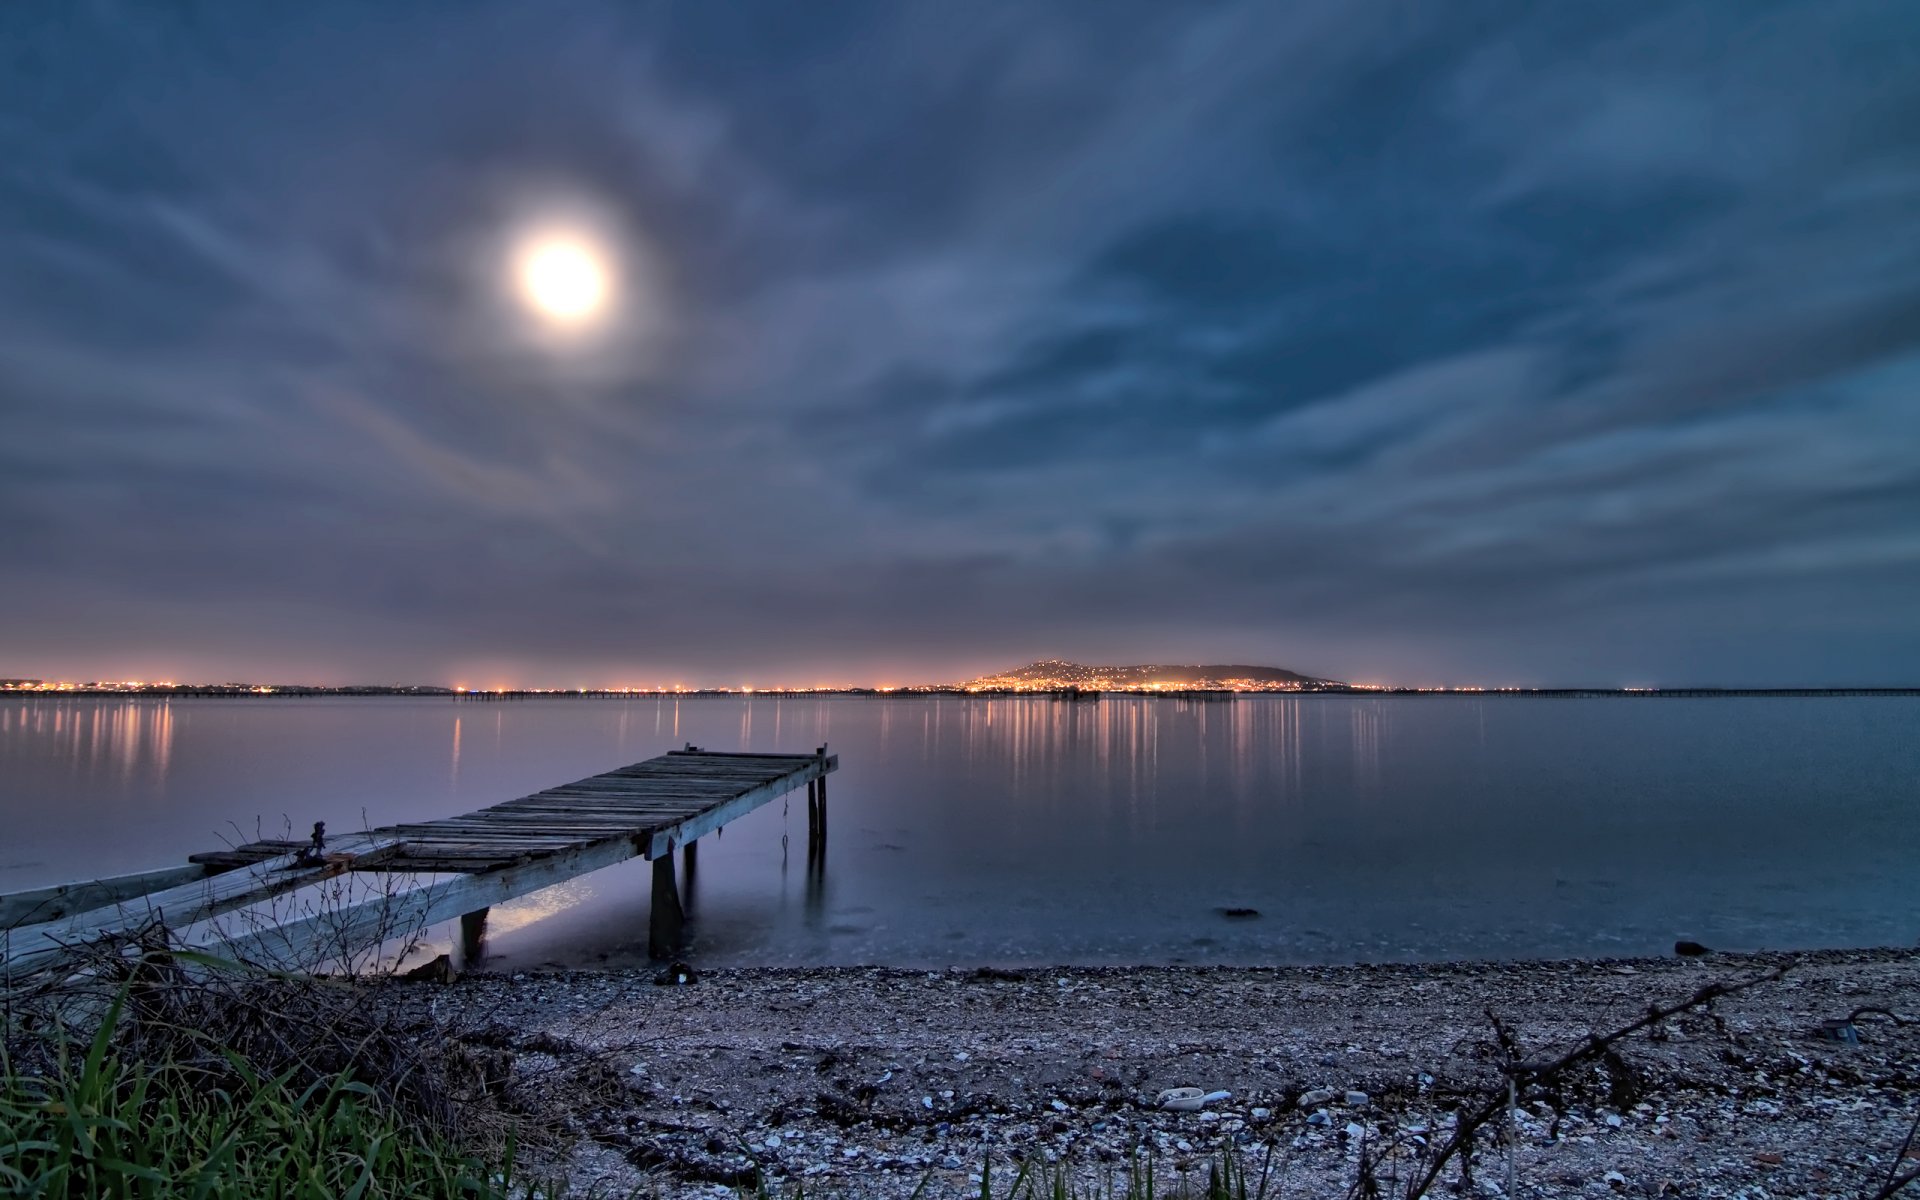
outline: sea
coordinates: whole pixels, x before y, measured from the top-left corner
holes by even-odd
[[[335,833],[463,812],[681,748],[836,753],[825,870],[807,870],[804,797],[770,804],[704,839],[687,891],[689,962],[711,966],[874,964],[908,967],[1062,964],[1297,964],[1662,954],[1680,937],[1737,950],[1915,945],[1920,926],[1920,697],[1608,697],[1244,695],[1230,702],[1108,696],[1096,702],[1013,697],[753,696],[470,702],[446,698],[188,699],[0,698],[0,892],[179,863],[187,854],[264,837],[301,837],[318,820]],[[646,963],[650,868],[635,860],[494,908],[480,964],[492,971]]]

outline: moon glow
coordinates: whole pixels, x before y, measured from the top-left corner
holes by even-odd
[[[608,254],[589,240],[572,235],[547,235],[528,240],[515,255],[514,273],[522,301],[542,318],[557,326],[576,327],[589,323],[607,308],[613,288],[613,273]]]

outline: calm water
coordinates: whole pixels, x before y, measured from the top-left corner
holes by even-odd
[[[688,699],[457,704],[447,700],[179,701],[0,700],[0,891],[165,864],[226,841],[453,814],[694,743],[717,749],[806,750],[828,741],[843,761],[831,783],[832,839],[824,881],[807,879],[804,803],[773,804],[704,841],[691,904],[694,960],[712,965],[794,963],[1281,962],[1664,952],[1678,935],[1730,948],[1913,944],[1920,928],[1920,699],[1582,700],[1256,697],[1225,704],[1110,699],[1091,705],[1008,699]],[[634,862],[494,910],[488,965],[631,963],[645,958],[648,868]],[[1258,908],[1255,920],[1227,920],[1225,906]]]

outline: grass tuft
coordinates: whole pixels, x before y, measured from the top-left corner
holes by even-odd
[[[347,1072],[303,1081],[297,1065],[269,1075],[234,1050],[202,1046],[223,1060],[226,1069],[210,1073],[201,1062],[123,1057],[115,1043],[128,993],[124,988],[112,1001],[90,1039],[78,1042],[52,1036],[44,1059],[29,1070],[0,1043],[0,1193],[9,1196],[221,1200],[421,1197],[534,1198],[555,1193],[515,1178],[511,1147],[498,1167],[462,1152],[430,1126],[386,1103],[376,1089]]]

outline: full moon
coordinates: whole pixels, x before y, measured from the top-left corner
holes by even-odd
[[[522,299],[539,315],[558,325],[577,326],[592,320],[607,306],[612,288],[611,270],[606,253],[587,240],[571,236],[544,236],[526,243],[515,258],[515,273]]]

